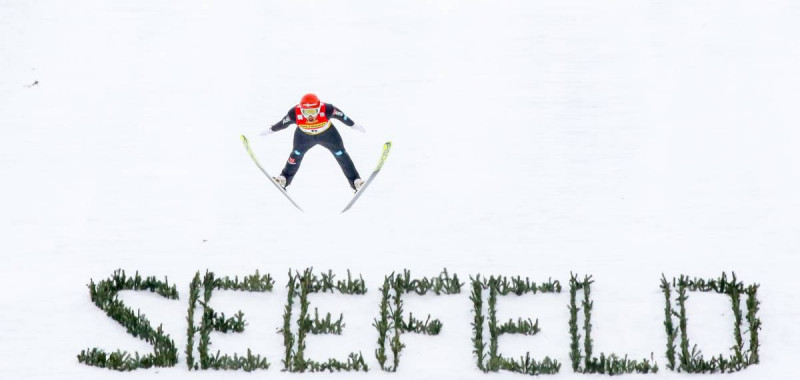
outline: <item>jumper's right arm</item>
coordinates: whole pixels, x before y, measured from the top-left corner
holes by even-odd
[[[279,121],[263,132],[260,135],[265,136],[278,131],[285,129],[291,125],[296,123],[296,116],[294,108],[291,108],[285,117]]]

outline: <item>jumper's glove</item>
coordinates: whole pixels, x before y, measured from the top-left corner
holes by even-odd
[[[263,131],[264,132],[259,133],[260,136],[267,136],[275,132],[270,127]]]
[[[350,128],[352,128],[360,132],[365,133],[366,131],[364,127],[359,124],[355,124]]]

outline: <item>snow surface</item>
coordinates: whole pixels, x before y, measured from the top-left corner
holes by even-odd
[[[398,374],[382,373],[374,357],[379,291],[384,275],[407,267],[416,276],[435,276],[445,267],[465,280],[478,273],[568,281],[570,272],[593,275],[595,351],[655,358],[662,370],[657,375],[630,375],[625,378],[683,379],[691,376],[666,370],[661,275],[710,277],[733,271],[746,283],[761,283],[761,364],[735,374],[704,376],[716,379],[791,379],[800,350],[800,304],[795,277],[800,264],[800,135],[796,103],[800,92],[800,3],[789,0],[715,1],[307,0],[298,1],[0,0],[0,232],[0,287],[0,376],[4,379],[416,378],[482,379],[492,377],[476,369],[470,339],[471,305],[467,295],[407,297],[405,310],[440,318],[445,328],[436,338],[407,334]],[[291,148],[291,129],[265,138],[256,136],[311,90],[368,128],[365,135],[340,126],[345,143],[363,176],[375,165],[383,141],[393,140],[394,148],[381,174],[350,212],[338,214],[351,195],[333,157],[321,148],[310,151],[290,192],[307,212],[299,214],[263,177],[240,146],[239,134],[249,135],[264,167],[276,173]],[[310,267],[345,275],[347,269],[364,276],[370,291],[364,296],[315,296],[311,301],[324,312],[344,313],[346,326],[342,337],[309,337],[309,356],[319,360],[361,350],[372,370],[368,373],[292,374],[281,372],[282,338],[278,336],[288,270]],[[179,286],[181,301],[170,301],[148,293],[125,292],[124,301],[164,327],[181,350],[178,367],[122,373],[81,365],[75,356],[86,347],[145,352],[150,349],[91,304],[86,284],[109,277],[116,268],[167,278]],[[268,372],[188,372],[184,360],[188,284],[195,272],[209,270],[221,276],[269,273],[278,280],[275,292],[261,295],[217,292],[211,302],[227,315],[243,309],[249,324],[244,334],[212,334],[213,348],[231,354],[253,349],[273,363]],[[501,353],[548,355],[565,364],[554,379],[599,378],[574,374],[569,367],[568,294],[500,299],[499,318],[539,318],[543,333],[532,338],[502,337]],[[729,352],[731,315],[726,298],[693,294],[688,302],[690,335],[707,356]],[[526,376],[503,372],[502,378]]]

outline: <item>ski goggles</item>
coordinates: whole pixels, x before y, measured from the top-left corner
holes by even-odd
[[[320,108],[305,108],[301,109],[303,116],[308,117],[313,117],[318,115],[320,110]]]

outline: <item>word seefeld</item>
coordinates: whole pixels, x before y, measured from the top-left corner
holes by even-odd
[[[660,287],[665,298],[664,321],[666,336],[666,367],[672,371],[692,373],[733,373],[760,362],[758,332],[762,325],[758,317],[757,284],[745,286],[733,273],[730,278],[723,272],[721,277],[713,279],[690,278],[683,275],[669,280],[662,275]],[[562,292],[562,284],[556,280],[537,283],[519,277],[485,276],[470,276],[468,289],[473,307],[472,340],[476,368],[484,372],[508,371],[533,375],[559,373],[563,364],[549,357],[535,358],[528,353],[521,358],[507,358],[498,353],[498,337],[504,334],[536,335],[539,331],[538,321],[522,318],[501,323],[497,320],[497,300],[500,296]],[[328,292],[363,296],[367,291],[363,277],[354,278],[348,270],[347,279],[337,280],[332,272],[316,274],[309,268],[302,271],[289,271],[287,285],[288,293],[281,330],[286,351],[281,361],[283,371],[295,372],[344,371],[370,371],[362,352],[352,353],[345,359],[312,360],[305,356],[307,334],[342,334],[343,315],[336,319],[329,313],[323,317],[309,314],[309,294]],[[86,365],[124,371],[154,367],[174,367],[179,363],[178,347],[161,326],[154,328],[148,319],[125,305],[117,296],[122,290],[151,291],[169,299],[178,299],[177,287],[154,277],[127,276],[123,270],[117,270],[108,278],[88,284],[92,301],[110,317],[125,327],[128,333],[151,344],[154,350],[146,354],[119,351],[108,353],[98,348],[83,349],[76,358]],[[269,274],[261,275],[258,271],[242,278],[219,277],[207,270],[204,276],[197,272],[190,284],[187,318],[187,345],[184,351],[184,362],[189,370],[219,369],[252,371],[268,369],[272,364],[266,358],[252,353],[249,348],[245,355],[210,354],[210,332],[243,332],[245,327],[244,313],[240,311],[230,318],[208,306],[215,290],[234,290],[250,292],[271,292],[275,282]],[[436,277],[414,278],[408,270],[384,276],[378,316],[373,324],[378,336],[375,358],[382,371],[393,372],[398,369],[403,348],[402,335],[407,333],[438,335],[443,323],[429,316],[423,321],[403,312],[403,296],[409,293],[443,295],[461,294],[465,284],[445,269]],[[571,274],[568,282],[570,321],[570,365],[573,372],[589,374],[658,373],[659,367],[653,358],[636,360],[614,354],[594,353],[591,335],[591,277]],[[687,332],[686,302],[689,292],[711,292],[729,297],[734,316],[733,332],[736,343],[729,353],[706,358],[690,342]],[[583,324],[577,323],[582,314]]]

